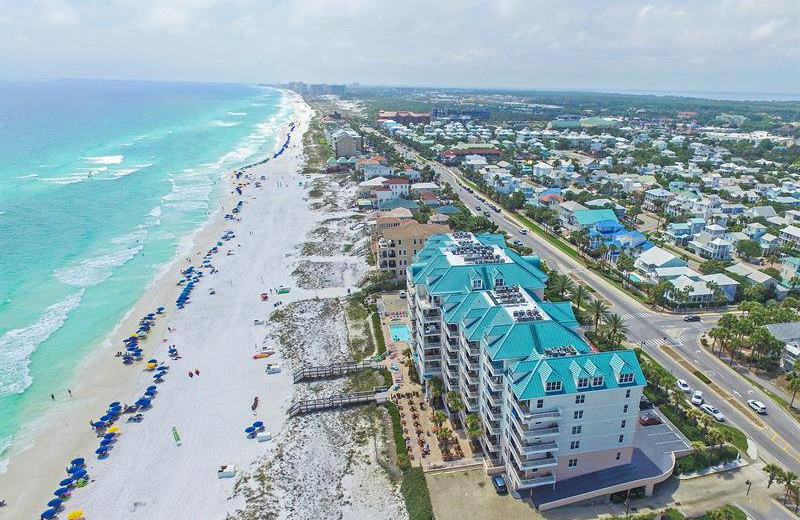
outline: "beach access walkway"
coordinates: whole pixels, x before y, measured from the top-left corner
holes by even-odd
[[[369,361],[360,362],[350,361],[344,361],[323,365],[310,365],[304,364],[293,372],[293,382],[297,383],[310,380],[321,379],[329,379],[338,377],[368,369],[378,369],[382,367],[380,363]]]
[[[305,399],[297,401],[287,411],[289,417],[293,417],[314,412],[348,407],[371,403],[382,404],[389,400],[389,395],[385,388],[377,387],[375,390],[346,394],[335,395],[323,398]]]

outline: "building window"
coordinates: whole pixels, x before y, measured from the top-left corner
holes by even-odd
[[[626,427],[626,420],[622,420],[621,423],[621,424],[620,428],[623,429]]]
[[[628,413],[629,405],[625,404],[623,408],[623,412],[624,414]]]
[[[621,443],[624,441],[624,435],[619,435],[618,442]]]
[[[578,440],[574,441],[571,441],[570,444],[570,450],[579,449],[580,445],[580,441]]]
[[[575,404],[584,404],[585,400],[585,395],[577,395],[575,399]]]
[[[603,376],[597,376],[593,378],[592,382],[592,386],[602,386],[604,382]]]
[[[577,388],[580,389],[588,388],[589,386],[589,379],[587,378],[579,378],[577,384]]]
[[[625,399],[630,398],[631,392],[631,390],[629,389],[626,390]]]
[[[546,392],[549,392],[560,391],[562,387],[562,385],[561,381],[550,381],[546,383]]]
[[[583,417],[583,410],[579,410],[574,412],[574,418],[575,420],[582,419]]]
[[[634,378],[634,374],[632,373],[627,373],[623,374],[620,374],[619,378],[619,382],[620,384],[624,384],[633,382]]]
[[[621,452],[617,452],[616,455],[616,459],[617,461],[621,460]]]
[[[569,468],[573,468],[577,466],[577,458],[573,458],[568,460],[568,466]]]
[[[475,290],[481,290],[482,288],[482,280],[480,279],[473,279],[472,282],[472,289]]]
[[[504,279],[501,277],[497,278],[496,277],[495,284],[496,287],[500,287],[504,286]]]
[[[582,430],[582,426],[573,426],[572,429],[572,434],[575,435],[581,434]]]
[[[544,399],[538,399],[536,404],[536,408],[538,409],[543,408],[544,401],[542,400]]]

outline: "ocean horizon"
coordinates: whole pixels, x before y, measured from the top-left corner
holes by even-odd
[[[65,396],[78,364],[100,344],[193,235],[206,222],[223,194],[225,172],[265,158],[276,146],[279,127],[291,117],[292,107],[283,91],[256,85],[72,79],[45,81],[0,81],[4,101],[0,106],[0,229],[4,245],[0,260],[0,407],[0,460],[5,459],[13,438],[24,444],[24,427],[43,415],[50,406],[50,394]]]

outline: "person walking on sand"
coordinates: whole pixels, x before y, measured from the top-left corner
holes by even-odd
[[[72,394],[71,389],[68,389],[68,393],[71,398],[72,396]]]
[[[189,371],[188,374],[190,378],[193,378],[194,377],[194,373],[191,371]]]
[[[195,375],[199,377],[200,373],[201,372],[197,369],[194,370]]]

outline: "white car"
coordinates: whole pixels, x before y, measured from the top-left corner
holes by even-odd
[[[702,391],[698,390],[693,393],[693,394],[691,398],[691,403],[697,406],[701,406],[702,405],[704,400]]]
[[[724,415],[715,407],[709,404],[704,404],[700,407],[704,412],[712,416],[715,420],[722,423],[725,419]]]
[[[688,393],[692,390],[686,381],[682,379],[678,379],[675,384],[678,389],[685,393]]]
[[[519,233],[523,235],[527,235],[527,229],[520,228],[519,231]]]
[[[767,409],[765,405],[761,402],[756,400],[747,400],[747,404],[755,411],[760,414],[765,414],[767,413]]]

